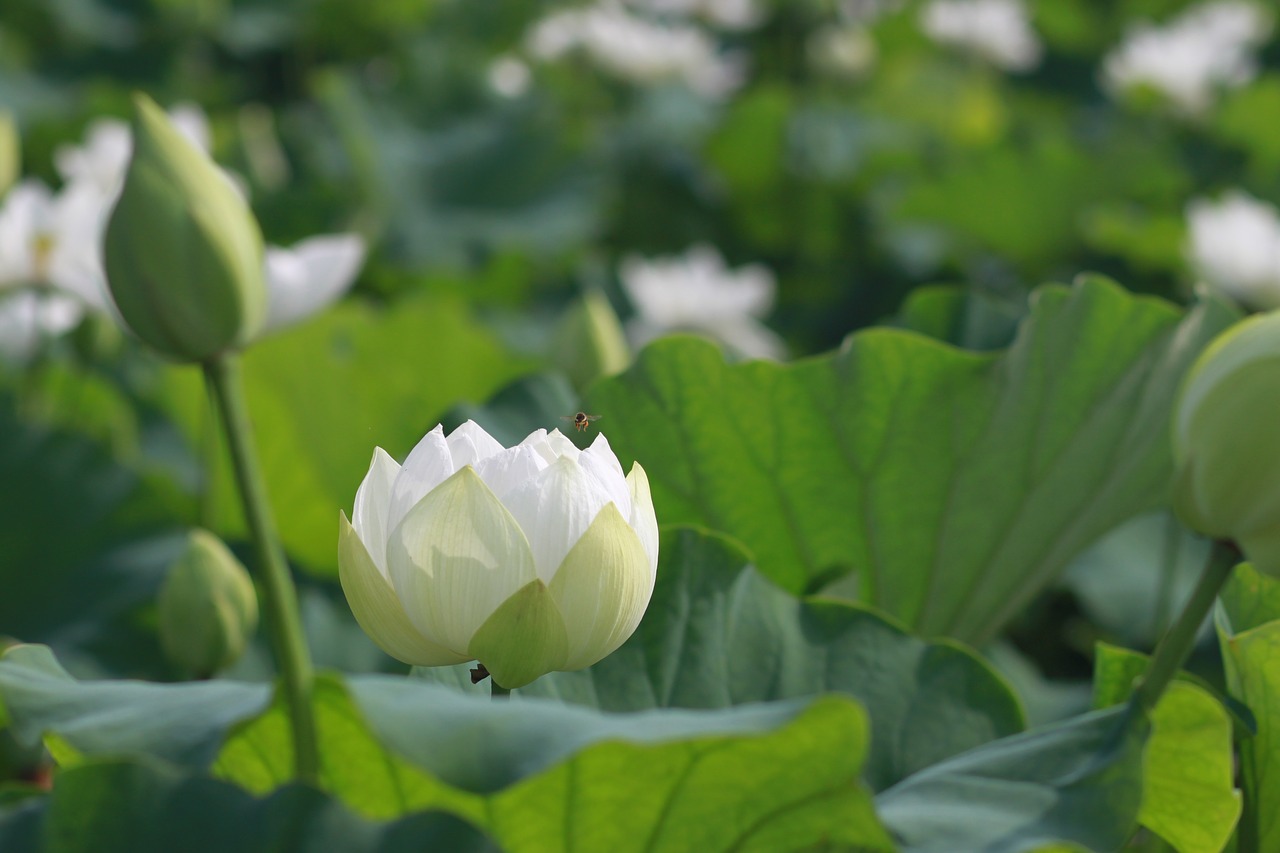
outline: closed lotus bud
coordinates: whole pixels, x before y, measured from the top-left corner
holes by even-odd
[[[5,194],[17,181],[21,171],[21,146],[17,128],[11,115],[6,112],[0,112],[0,195]]]
[[[170,568],[159,593],[159,637],[165,653],[174,663],[199,676],[206,677],[224,669],[240,658],[256,628],[258,620],[258,604],[252,580],[243,566],[220,539],[205,530],[196,529],[190,533],[184,552]]]
[[[590,289],[568,310],[557,331],[554,352],[555,361],[566,373],[577,388],[584,388],[597,379],[622,371],[630,364],[630,353],[621,323],[604,293],[596,289]]]
[[[626,475],[602,434],[582,452],[557,431],[539,430],[508,450],[470,421],[446,437],[439,426],[421,440],[401,467],[379,448],[356,495],[351,523],[341,515],[339,547],[340,581],[357,621],[382,649],[402,661],[421,666],[444,666],[479,659],[498,685],[509,689],[523,686],[549,671],[583,669],[612,652],[633,633],[650,601],[656,575],[658,532],[647,478],[639,463]]]
[[[146,96],[135,96],[134,147],[121,195],[110,218],[105,239],[105,265],[111,293],[123,319],[139,338],[169,358],[197,362],[247,343],[264,324],[267,301],[261,232],[247,205],[225,174],[172,125],[165,113]]]
[[[1233,540],[1257,569],[1280,577],[1280,311],[1249,318],[1224,332],[1202,353],[1185,380],[1175,411],[1173,442],[1177,472],[1173,505],[1182,520],[1192,529],[1215,538]]]

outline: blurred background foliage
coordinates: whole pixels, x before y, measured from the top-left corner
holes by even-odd
[[[131,91],[144,89],[165,107],[194,102],[209,116],[215,160],[242,177],[269,243],[287,244],[321,232],[356,231],[370,252],[350,296],[318,319],[272,338],[248,354],[249,392],[290,557],[305,579],[304,607],[319,663],[349,670],[396,669],[355,628],[333,580],[337,508],[348,507],[375,443],[400,458],[432,424],[469,416],[506,385],[496,404],[547,418],[579,404],[554,345],[563,316],[584,292],[604,293],[625,324],[638,313],[620,275],[627,259],[680,255],[700,243],[716,247],[731,269],[763,264],[776,280],[776,301],[766,320],[796,358],[829,351],[854,331],[878,323],[910,328],[972,350],[995,350],[1011,342],[1033,286],[1099,270],[1133,291],[1187,303],[1202,272],[1189,255],[1188,205],[1236,189],[1262,200],[1280,200],[1280,43],[1262,6],[1250,35],[1249,68],[1192,109],[1155,85],[1118,89],[1106,82],[1106,61],[1144,21],[1169,22],[1197,5],[1183,0],[1026,0],[1031,46],[1012,56],[926,32],[927,4],[882,0],[780,0],[742,3],[633,0],[587,5],[535,0],[5,0],[0,11],[0,104],[20,129],[22,174],[58,186],[57,148],[82,141],[93,120],[127,116]],[[29,362],[0,365],[0,635],[50,643],[72,673],[177,678],[156,649],[154,595],[182,527],[203,523],[236,542],[242,529],[196,373],[153,360],[101,315],[92,315]],[[1088,702],[1088,691],[1044,683],[1043,677],[1085,678],[1096,639],[1149,647],[1185,590],[1196,547],[1162,514],[1113,533],[1014,624],[1009,636],[1038,663],[1006,662],[1035,718],[1059,716]],[[232,675],[266,677],[269,662],[257,647]],[[590,12],[601,16],[577,32],[547,22]],[[665,29],[611,30],[621,15]],[[511,391],[511,381],[545,372],[552,375]]]

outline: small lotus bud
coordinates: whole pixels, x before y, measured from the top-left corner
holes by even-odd
[[[554,348],[554,360],[566,373],[577,388],[583,389],[598,378],[619,372],[629,365],[631,356],[621,324],[607,297],[599,290],[592,288],[568,309],[557,330]]]
[[[111,216],[105,239],[105,265],[111,293],[123,319],[139,338],[165,355],[178,360],[199,361],[246,344],[263,325],[267,296],[263,275],[263,250],[261,232],[246,203],[225,174],[171,124],[164,112],[146,96],[137,95],[133,125],[134,149],[119,200]]]
[[[244,567],[219,538],[204,530],[197,529],[190,532],[184,552],[170,568],[159,594],[159,637],[165,653],[171,661],[199,676],[209,676],[227,667],[240,658],[257,626],[258,606],[253,583]]]
[[[1240,322],[1216,338],[1197,360],[1184,382],[1175,411],[1173,443],[1177,474],[1173,506],[1184,523],[1201,534],[1234,541],[1258,570],[1280,577],[1280,312],[1270,312]]]
[[[5,194],[17,181],[21,171],[21,145],[16,126],[11,115],[6,112],[0,112],[0,195]]]

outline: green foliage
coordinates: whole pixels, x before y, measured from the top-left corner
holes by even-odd
[[[758,362],[730,366],[705,343],[673,339],[650,346],[628,373],[596,385],[586,406],[610,418],[610,440],[621,456],[650,465],[655,505],[662,521],[698,523],[733,534],[752,551],[763,574],[796,592],[838,572],[856,571],[862,597],[921,632],[987,641],[1079,551],[1119,521],[1166,502],[1171,463],[1166,427],[1176,383],[1205,342],[1233,319],[1230,310],[1210,301],[1183,317],[1167,303],[1129,296],[1109,281],[1089,277],[1071,288],[1048,286],[1039,291],[1011,349],[991,356],[971,355],[901,331],[875,330],[855,335],[835,354],[783,366]]]
[[[1239,566],[1222,594],[1216,620],[1229,694],[1248,706],[1256,719],[1257,733],[1243,740],[1239,746],[1240,780],[1244,798],[1244,809],[1237,834],[1239,851],[1265,851],[1280,844],[1280,785],[1276,782],[1280,767],[1280,682],[1280,582],[1264,576],[1247,563]]]
[[[1151,718],[1151,732],[1144,758],[1142,805],[1138,821],[1167,841],[1180,853],[1221,853],[1230,838],[1241,812],[1241,794],[1234,789],[1231,720],[1223,706],[1201,687],[1186,681],[1176,681],[1158,703]],[[1145,656],[1103,644],[1098,649],[1095,677],[1095,707],[1103,707],[1127,701],[1134,683],[1146,668]]]
[[[867,710],[874,734],[863,777],[874,790],[881,790],[938,761],[1023,728],[1022,712],[1008,687],[985,663],[956,643],[920,641],[868,609],[834,600],[796,599],[760,577],[736,542],[695,530],[667,528],[662,540],[659,578],[650,607],[636,634],[617,652],[592,667],[576,673],[552,673],[516,693],[522,696],[547,696],[616,712],[656,708],[717,708],[837,692],[853,695]]]
[[[401,305],[392,313],[352,304],[332,311],[310,324],[261,342],[246,355],[244,368],[250,408],[281,533],[291,558],[315,573],[336,578],[336,521],[338,508],[349,507],[376,444],[402,458],[450,405],[467,397],[483,397],[526,368],[527,362],[511,355],[492,336],[476,326],[462,305],[446,301],[423,300]],[[173,370],[168,404],[196,447],[209,442],[208,404],[195,371]],[[229,463],[221,453],[212,462],[207,526],[229,538],[244,534]]]

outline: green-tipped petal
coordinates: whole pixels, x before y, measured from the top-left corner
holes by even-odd
[[[437,666],[457,664],[471,659],[427,640],[411,624],[393,588],[379,571],[344,513],[340,514],[339,567],[341,585],[350,607],[359,625],[376,644],[391,656],[406,663],[423,666]]]
[[[477,629],[510,597],[536,577],[532,551],[517,522],[468,464],[418,501],[391,533],[387,545],[388,566],[393,585],[412,625],[430,641],[454,649],[467,649]]]
[[[588,666],[613,652],[634,632],[644,613],[652,593],[654,577],[646,550],[635,530],[624,520],[614,504],[610,503],[601,510],[586,532],[569,552],[550,585],[550,591],[569,631],[569,655],[562,669],[573,670]]]
[[[547,672],[564,669],[569,646],[566,625],[546,585],[536,578],[506,600],[475,633],[468,652],[483,664],[497,684],[508,689],[523,687]]]

